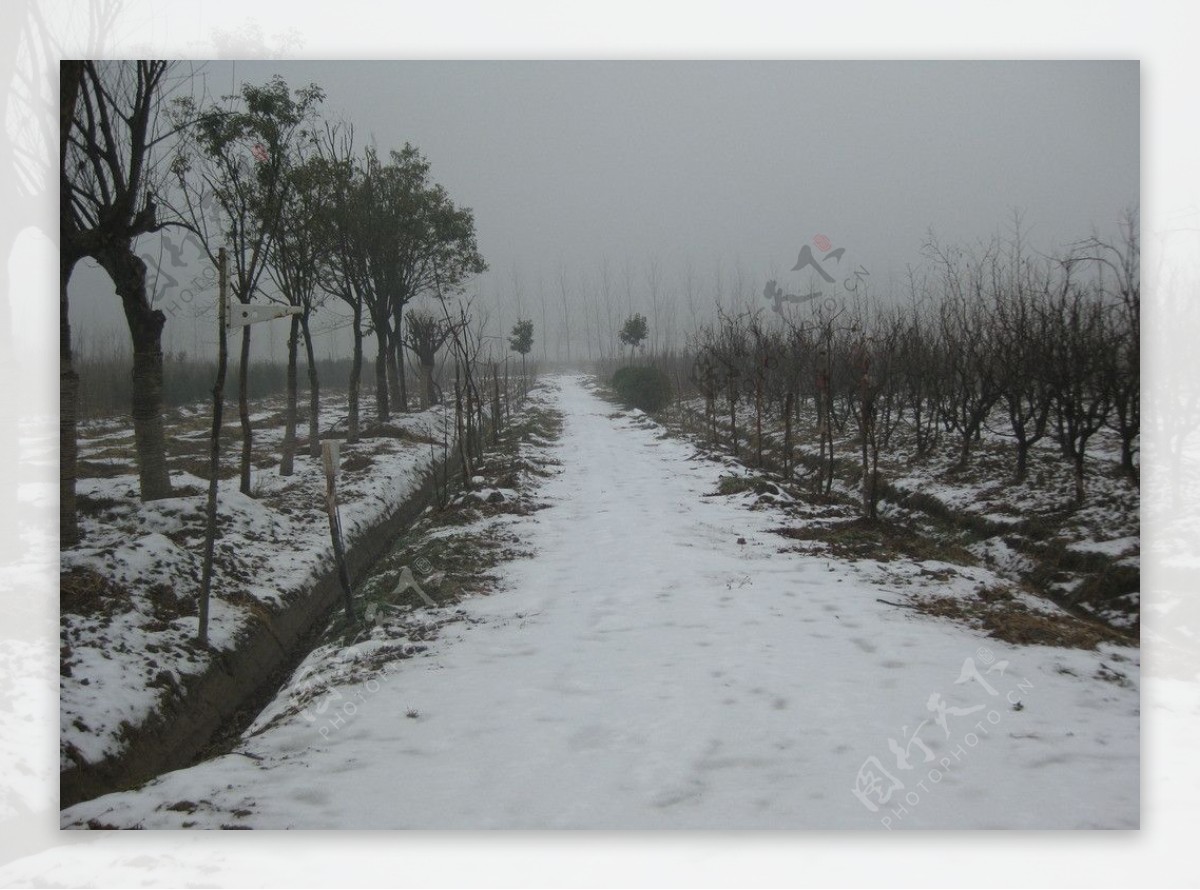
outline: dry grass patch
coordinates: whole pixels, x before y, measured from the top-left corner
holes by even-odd
[[[926,614],[958,620],[983,630],[991,637],[1019,645],[1041,645],[1094,650],[1101,643],[1128,644],[1128,640],[1115,631],[1097,622],[1087,621],[1068,614],[1049,614],[1030,610],[1004,588],[986,588],[977,592],[974,600],[948,596],[922,596],[914,599],[913,608]]]

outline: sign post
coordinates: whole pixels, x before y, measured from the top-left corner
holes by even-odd
[[[332,542],[339,579],[344,595],[344,602],[347,620],[352,624],[355,620],[353,607],[352,590],[342,537],[337,499],[336,483],[339,467],[340,440],[327,440],[322,443],[322,454],[326,483],[326,505]]]
[[[223,393],[228,361],[228,333],[235,327],[242,327],[262,321],[302,313],[301,307],[270,304],[238,303],[235,308],[229,303],[227,258],[226,249],[221,247],[218,256],[218,340],[219,354],[217,376],[213,391],[214,404],[209,469],[210,476],[206,512],[206,531],[201,584],[198,606],[198,626],[197,641],[202,646],[208,646],[208,629],[216,534],[220,459],[220,438],[223,415]]]
[[[201,646],[207,646],[210,595],[211,589],[215,546],[220,454],[220,439],[223,411],[223,392],[228,360],[227,337],[227,297],[228,281],[226,248],[221,247],[219,251],[218,264],[218,335],[219,355],[217,376],[213,391],[214,404],[209,469],[210,476],[206,512],[206,532],[201,585],[198,607],[198,641]]]

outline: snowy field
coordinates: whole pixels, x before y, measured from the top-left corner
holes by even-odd
[[[255,467],[252,474],[253,498],[239,493],[236,473],[240,448],[233,441],[236,413],[227,407],[209,636],[212,650],[196,646],[196,601],[200,584],[208,481],[187,471],[195,462],[206,466],[212,409],[185,409],[169,420],[171,478],[176,497],[142,503],[138,497],[131,434],[123,419],[87,424],[80,448],[80,464],[95,476],[79,480],[81,544],[61,552],[60,769],[78,762],[95,763],[120,751],[126,726],[138,727],[164,698],[176,694],[190,674],[201,673],[255,623],[262,608],[276,608],[304,592],[333,565],[321,460],[298,450],[292,477],[279,476],[277,462],[282,429],[277,399],[255,414]],[[341,522],[348,547],[398,507],[419,485],[432,456],[430,442],[443,440],[444,409],[397,416],[391,423],[392,434],[342,446],[339,492]],[[322,429],[331,429],[345,412],[345,397],[327,396],[322,407]]]
[[[564,416],[561,439],[534,447],[554,471],[536,493],[549,508],[503,520],[531,557],[502,563],[493,595],[471,597],[418,656],[380,662],[378,640],[318,650],[231,753],[160,778],[135,791],[105,796],[61,812],[62,827],[441,828],[1133,828],[1139,825],[1139,651],[1106,643],[1093,650],[1010,645],[956,621],[898,607],[918,595],[999,583],[987,568],[892,560],[846,562],[792,548],[778,530],[807,522],[802,504],[764,503],[751,492],[718,496],[726,465],[706,459],[637,412],[619,412],[575,376],[553,381],[551,405]],[[295,709],[295,689],[311,677],[322,677],[321,694]],[[371,670],[337,670],[357,662]]]

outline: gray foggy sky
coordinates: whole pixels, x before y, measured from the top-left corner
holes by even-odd
[[[680,270],[690,263],[707,306],[718,262],[727,276],[739,265],[758,293],[767,277],[786,282],[800,247],[820,233],[847,250],[836,273],[861,266],[869,271],[876,295],[902,285],[906,264],[915,263],[929,227],[945,242],[973,241],[1009,227],[1014,207],[1022,211],[1033,245],[1049,251],[1098,229],[1111,232],[1121,211],[1139,200],[1139,67],[1137,62],[207,62],[209,92],[224,95],[235,81],[260,83],[279,72],[294,88],[313,81],[327,90],[324,115],[353,122],[360,146],[372,139],[382,152],[412,141],[431,159],[433,176],[476,215],[480,248],[492,269],[477,282],[482,301],[502,325],[512,325],[512,267],[520,270],[525,314],[533,314],[539,275],[553,294],[561,265],[577,292],[581,270],[595,279],[604,257],[617,276],[626,262],[633,264],[636,288],[644,291],[644,269],[650,257],[658,259],[667,291],[678,291]],[[166,331],[180,349],[200,341],[188,318]],[[80,289],[97,290],[93,276],[72,287],[81,321],[95,325]]]

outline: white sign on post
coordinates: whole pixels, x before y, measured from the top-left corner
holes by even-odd
[[[327,478],[332,481],[337,478],[339,467],[340,440],[326,440],[322,442],[322,452],[325,474]]]
[[[228,328],[248,326],[255,323],[292,315],[298,315],[302,313],[302,308],[298,306],[288,306],[270,303],[243,303],[231,301],[230,309],[226,316]]]

